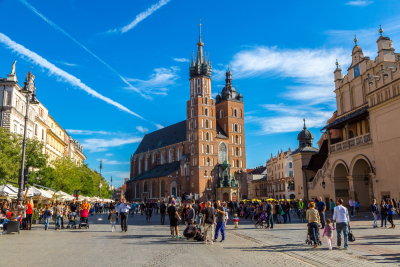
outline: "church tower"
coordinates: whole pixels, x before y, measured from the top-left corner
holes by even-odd
[[[228,152],[229,158],[229,163],[231,166],[231,174],[238,176],[242,169],[246,169],[245,146],[244,112],[244,105],[242,93],[238,93],[232,84],[232,73],[230,70],[228,64],[228,70],[226,73],[226,83],[221,93],[216,96],[216,113],[217,122],[225,133],[229,138],[229,148]]]
[[[214,180],[213,174],[215,173],[214,167],[217,163],[218,153],[218,143],[216,140],[216,113],[215,100],[211,98],[211,82],[212,68],[209,58],[204,55],[203,48],[204,44],[201,37],[201,23],[200,25],[199,41],[197,44],[197,57],[192,56],[190,67],[190,98],[187,102],[187,137],[190,154],[190,162],[191,170],[189,180],[191,182],[186,184],[191,188],[185,188],[188,192],[192,191],[200,193],[200,199],[207,199],[213,188]]]

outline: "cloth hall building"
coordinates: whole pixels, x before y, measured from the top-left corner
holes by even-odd
[[[200,31],[197,53],[197,57],[192,58],[190,65],[190,82],[189,86],[190,98],[186,104],[186,120],[177,123],[145,135],[135,152],[131,157],[130,179],[127,183],[126,200],[147,201],[153,201],[170,197],[180,197],[184,194],[191,195],[200,200],[239,200],[241,195],[240,186],[241,182],[247,183],[246,177],[245,137],[243,96],[232,86],[232,74],[228,67],[226,74],[226,83],[221,93],[217,95],[215,99],[212,98],[211,84],[212,66],[209,59],[205,55]]]

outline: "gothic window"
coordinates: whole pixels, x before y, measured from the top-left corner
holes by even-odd
[[[203,166],[205,166],[205,158],[203,158]]]
[[[219,163],[223,163],[227,158],[227,147],[225,143],[221,143],[219,146],[218,152],[219,156]]]
[[[214,146],[212,144],[211,149],[211,154],[213,154],[213,150]]]
[[[141,172],[141,160],[139,160],[138,163],[138,171],[140,175]]]
[[[239,167],[239,160],[236,160],[236,166]]]
[[[213,141],[213,133],[211,133],[211,141]]]
[[[240,135],[239,140],[239,144],[242,144],[242,137]]]
[[[169,162],[170,164],[173,160],[173,153],[171,148],[169,151]]]
[[[210,149],[209,145],[206,145],[206,153],[209,154],[210,153]]]
[[[201,93],[201,86],[200,79],[198,79],[197,82],[197,93]]]
[[[178,154],[177,159],[180,160],[181,158],[181,148],[178,148]]]
[[[236,117],[237,119],[238,115],[238,110],[236,109],[234,109],[234,117]]]
[[[147,181],[145,181],[143,187],[143,192],[147,192]]]
[[[354,90],[355,90],[353,86],[350,90],[350,95],[351,109],[354,109],[355,107],[355,94]]]
[[[161,155],[161,164],[164,164],[164,152],[162,152]]]
[[[204,144],[202,144],[202,153],[204,153]]]
[[[232,143],[234,143],[234,135],[232,135]]]
[[[191,152],[190,150],[192,156],[193,155],[194,155],[195,152],[194,145],[191,146]]]
[[[195,141],[194,140],[193,135],[194,137],[193,133],[191,133],[190,138],[191,142]]]
[[[204,140],[204,132],[200,133],[202,134],[202,139],[200,140]]]
[[[191,117],[194,117],[194,109],[192,107],[191,112]]]
[[[240,156],[242,156],[242,148],[240,148]]]
[[[204,177],[207,177],[207,171],[204,171]]]
[[[207,188],[211,188],[211,182],[209,178],[207,181]]]
[[[236,148],[236,156],[239,156],[239,148]]]
[[[208,98],[205,98],[205,104],[208,105]],[[207,93],[207,92],[206,91],[206,93]]]
[[[234,143],[238,144],[239,142],[238,136],[237,134],[235,138],[237,138],[235,140],[236,142]]]
[[[205,123],[207,130],[209,127],[209,121],[207,120],[206,119]]]
[[[148,160],[146,157],[145,162],[145,171],[149,170],[148,169]]]
[[[156,183],[153,179],[152,183],[152,187],[151,190],[152,188],[152,193],[151,194],[152,198],[156,198]]]
[[[207,166],[210,166],[210,158],[207,158]]]
[[[289,162],[289,168],[292,168],[293,166],[292,162]]]
[[[205,114],[204,112],[205,116],[208,116],[208,108],[205,108]]]
[[[193,97],[191,100],[191,105],[192,107],[194,103],[193,102]]]
[[[209,133],[207,131],[206,136],[206,141],[209,141]]]
[[[238,132],[238,125],[236,123],[235,126],[234,131],[237,132]]]
[[[161,182],[160,197],[163,197],[161,198],[165,197],[165,182],[163,179]]]
[[[223,118],[224,114],[223,110],[220,110],[220,118]]]
[[[139,198],[139,182],[137,182],[135,186],[135,198]]]
[[[211,130],[213,128],[213,124],[211,119],[210,121],[210,126]]]

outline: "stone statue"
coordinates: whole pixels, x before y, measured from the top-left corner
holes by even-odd
[[[15,75],[15,66],[17,61],[15,61],[12,65],[12,69],[10,75]]]

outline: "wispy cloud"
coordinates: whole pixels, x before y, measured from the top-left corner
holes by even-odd
[[[126,78],[131,82],[132,82],[139,87],[144,91],[149,94],[166,95],[168,90],[168,87],[176,84],[176,80],[179,79],[179,75],[177,73],[180,69],[177,67],[173,67],[169,68],[158,68],[154,69],[155,73],[151,74],[148,80],[143,80],[132,78]]]
[[[179,62],[189,62],[189,59],[183,58],[175,58],[172,60]]]
[[[112,153],[108,153],[108,154],[105,155],[107,156],[112,156],[113,154]]]
[[[143,127],[141,126],[137,126],[136,128],[139,132],[143,133],[148,132],[148,128]]]
[[[98,60],[110,70],[116,74],[130,89],[138,93],[143,97],[149,99],[153,99],[149,96],[144,94],[137,88],[133,86],[120,74],[117,71],[104,61],[83,45],[57,25],[50,20],[41,13],[34,7],[24,0],[20,0],[23,4],[40,17],[52,27],[62,33],[78,45],[89,53]]]
[[[68,66],[75,67],[79,66],[77,64],[65,62],[63,61],[56,61],[57,63],[62,64]]]
[[[66,129],[67,132],[71,134],[80,135],[91,135],[95,134],[106,135],[113,134],[115,133],[103,131],[96,131],[84,130],[70,129]]]
[[[121,162],[116,160],[100,159],[97,159],[97,161],[98,161],[102,160],[102,164],[107,165],[127,165],[131,163],[129,161],[125,162]]]
[[[307,127],[310,128],[320,127],[326,124],[326,122],[332,115],[332,111],[326,111],[322,109],[315,108],[311,109],[310,106],[287,106],[283,104],[265,104],[267,105],[262,105],[266,110],[274,112],[276,116],[266,117],[246,116],[246,121],[249,123],[256,123],[261,129],[256,133],[261,135],[268,134],[280,133],[289,132],[294,132],[298,131],[302,128],[303,124],[303,118],[307,119],[306,120]]]
[[[160,0],[159,2],[153,5],[145,11],[137,15],[133,21],[127,25],[120,28],[107,31],[106,33],[118,33],[122,34],[127,32],[136,26],[137,26],[137,24],[149,16],[154,12],[163,6],[167,4],[171,0]]]
[[[130,172],[128,171],[111,171],[107,172],[103,172],[103,174],[106,174],[115,175],[115,176],[120,178],[121,179],[117,179],[113,178],[113,181],[119,180],[123,182],[125,178],[129,178],[130,176]]]
[[[165,127],[160,124],[156,124],[154,125],[158,128],[156,129],[161,129]]]
[[[361,0],[357,0],[355,1],[350,1],[345,3],[345,5],[358,6],[366,6],[373,3],[373,1]]]
[[[22,58],[26,59],[36,65],[38,65],[48,70],[49,76],[53,75],[59,78],[63,81],[83,90],[93,97],[100,99],[104,101],[109,104],[114,106],[121,110],[138,117],[144,119],[143,117],[132,111],[127,108],[119,103],[114,101],[111,99],[102,95],[88,86],[83,83],[79,79],[72,75],[60,69],[42,57],[19,44],[18,44],[5,35],[0,32],[0,42],[2,43],[9,49],[16,53]]]
[[[334,88],[332,81],[332,73],[335,66],[334,64],[337,58],[343,64],[350,63],[350,58],[347,56],[348,52],[341,48],[329,49],[280,49],[276,47],[257,46],[241,51],[233,56],[233,60],[231,63],[231,68],[235,79],[256,77],[275,78],[292,78],[295,85],[288,87],[289,91],[283,95],[290,99],[323,102],[323,101],[332,100],[332,92]],[[225,78],[221,73],[220,76],[215,77],[218,81]]]
[[[94,139],[87,139],[83,140],[82,145],[84,148],[89,150],[89,152],[99,152],[106,151],[110,148],[115,147],[120,147],[129,144],[137,143],[141,141],[143,137],[139,137],[133,136],[135,137],[124,138],[102,139],[92,138]]]

